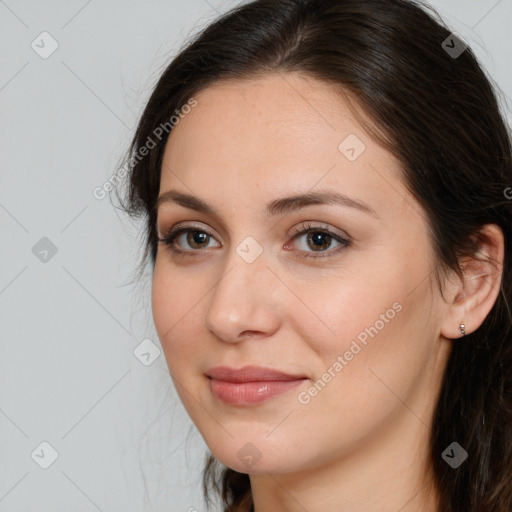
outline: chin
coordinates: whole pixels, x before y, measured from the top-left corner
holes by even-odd
[[[281,450],[277,449],[275,446],[263,441],[248,441],[245,435],[243,440],[231,439],[226,446],[221,446],[215,445],[210,447],[211,452],[219,462],[231,469],[240,473],[250,474],[271,473],[287,473],[296,470],[299,462],[292,459],[293,453],[287,453],[286,447],[280,442]]]

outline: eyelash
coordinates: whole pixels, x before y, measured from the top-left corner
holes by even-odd
[[[350,246],[350,241],[329,230],[327,226],[319,227],[313,227],[311,223],[304,223],[299,228],[295,228],[292,240],[299,238],[303,235],[311,232],[315,233],[320,232],[328,235],[341,244],[341,246],[331,251],[320,251],[320,255],[311,255],[315,252],[299,257],[304,258],[328,258],[338,253],[342,250]],[[185,232],[200,232],[214,238],[212,234],[207,230],[198,226],[183,226],[169,231],[164,238],[158,238],[159,242],[169,246],[172,251],[176,254],[186,256],[196,256],[192,253],[198,253],[200,249],[190,250],[185,250],[177,249],[173,244],[176,238],[181,234]],[[302,251],[307,253],[309,251]]]

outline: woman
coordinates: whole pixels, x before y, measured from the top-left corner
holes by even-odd
[[[512,142],[492,87],[471,50],[423,5],[401,0],[258,0],[232,10],[207,27],[174,58],[159,80],[141,118],[127,158],[129,188],[123,207],[132,215],[146,216],[144,263],[149,258],[152,268],[152,315],[179,398],[211,451],[202,477],[207,503],[215,491],[223,498],[223,511],[447,511],[509,512],[512,508],[512,311],[512,200]]]

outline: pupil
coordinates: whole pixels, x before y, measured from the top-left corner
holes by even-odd
[[[325,239],[325,238],[330,239],[329,235],[325,233],[317,232],[316,235],[310,234],[310,241],[311,239],[315,242],[314,243],[318,242],[321,244],[319,245],[315,245],[316,248],[322,248],[323,245],[329,245],[329,243],[326,244]]]
[[[207,234],[199,231],[194,231],[188,236],[191,236],[194,243],[199,245],[205,242],[205,240],[208,236]]]

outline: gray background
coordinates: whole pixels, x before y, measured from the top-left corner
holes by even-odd
[[[205,446],[176,397],[152,322],[149,273],[144,287],[130,284],[140,252],[137,226],[114,210],[108,198],[97,200],[91,192],[104,184],[113,173],[129,141],[142,108],[158,76],[186,39],[237,2],[216,0],[159,1],[77,0],[65,2],[0,0],[2,64],[0,68],[1,149],[0,216],[2,255],[0,269],[0,512],[120,511],[203,511],[200,482]],[[512,98],[512,0],[447,0],[432,2],[453,29],[465,38],[505,95]],[[31,46],[34,39],[40,53],[52,48],[45,30],[59,45],[49,57],[43,58]],[[134,350],[146,339],[140,350],[151,355],[135,357]],[[47,442],[59,455],[46,470],[41,466],[52,462],[52,451]],[[58,252],[52,254],[48,239]]]

